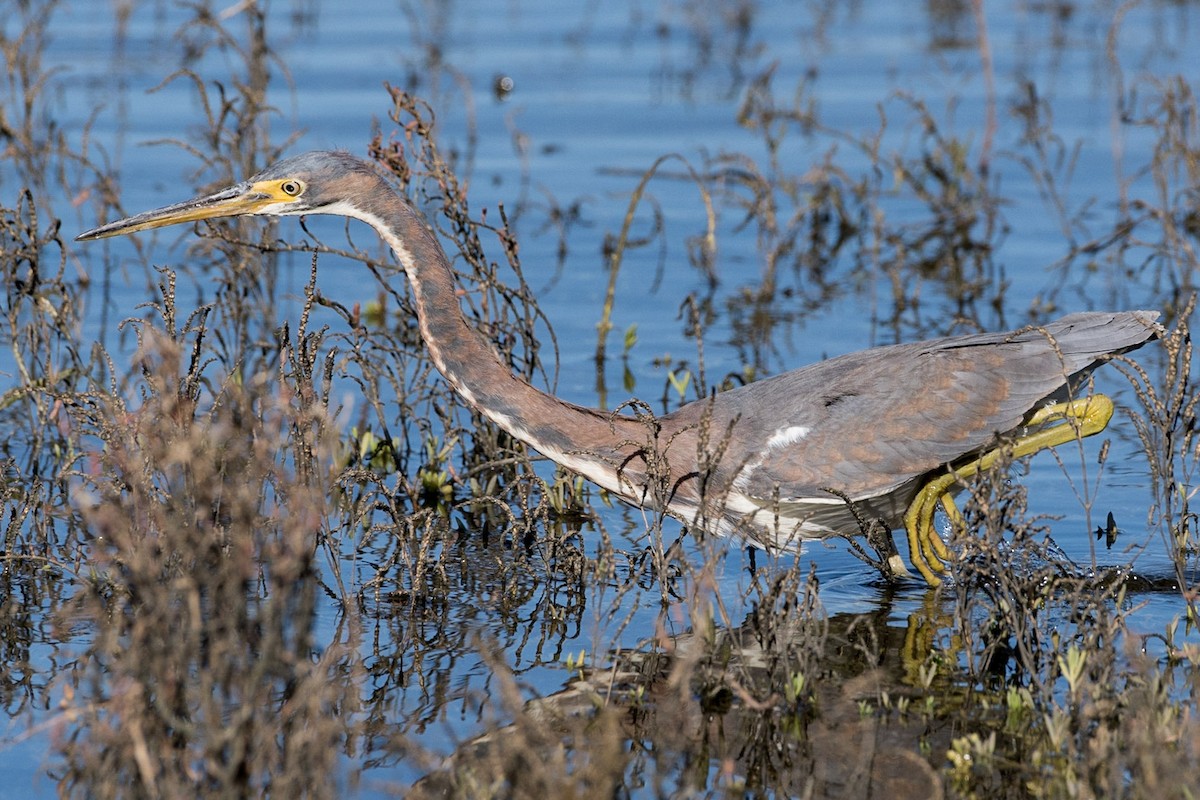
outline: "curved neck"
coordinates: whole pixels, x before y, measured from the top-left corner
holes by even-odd
[[[394,253],[406,273],[414,294],[420,331],[436,368],[470,405],[515,438],[526,443],[554,461],[579,472],[608,490],[629,497],[629,483],[617,479],[617,468],[636,448],[630,444],[647,440],[645,427],[631,419],[571,404],[538,390],[512,373],[495,348],[466,319],[458,299],[458,287],[445,251],[415,212],[388,187],[361,202],[362,207],[344,205],[326,210],[360,219],[373,227]]]

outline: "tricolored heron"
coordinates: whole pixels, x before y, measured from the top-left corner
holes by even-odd
[[[412,287],[420,329],[435,366],[464,399],[505,431],[558,463],[632,503],[670,513],[688,525],[724,534],[736,533],[765,548],[796,548],[802,540],[855,531],[861,519],[878,519],[891,529],[906,527],[912,563],[935,586],[950,554],[933,526],[939,502],[954,521],[960,518],[951,496],[962,480],[993,465],[1004,452],[1016,458],[1104,430],[1114,410],[1107,396],[1073,397],[1082,376],[1105,359],[1140,346],[1155,335],[1157,312],[1081,313],[1013,332],[966,335],[877,348],[837,357],[696,401],[651,421],[575,405],[539,390],[512,374],[490,342],[469,324],[459,304],[451,263],[430,229],[371,164],[343,152],[314,152],[285,159],[247,180],[216,193],[112,222],[79,235],[83,241],[184,222],[227,216],[330,214],[358,219],[373,227],[396,255]],[[897,556],[890,565],[895,572],[906,572]]]

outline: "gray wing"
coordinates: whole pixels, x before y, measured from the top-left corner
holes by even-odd
[[[996,435],[1018,428],[1030,411],[1107,355],[1134,349],[1156,335],[1156,312],[1077,313],[1043,326],[1007,333],[970,335],[873,349],[825,361],[716,396],[712,411],[716,421],[736,419],[725,463],[737,473],[729,478],[737,490],[751,497],[780,499],[828,498],[825,487],[842,490],[855,499],[882,495],[929,471],[990,444]]]

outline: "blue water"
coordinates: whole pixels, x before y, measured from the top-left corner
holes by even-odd
[[[391,132],[384,82],[413,88],[436,112],[442,146],[472,153],[461,166],[474,209],[504,206],[516,220],[525,275],[555,330],[559,349],[557,393],[577,403],[597,404],[593,355],[605,285],[604,236],[617,232],[639,174],[664,153],[678,153],[701,170],[706,156],[740,152],[765,165],[768,154],[758,133],[738,124],[737,111],[749,80],[770,68],[776,101],[811,103],[825,130],[788,133],[777,156],[788,171],[799,175],[831,153],[851,177],[871,174],[870,158],[830,130],[868,137],[887,119],[882,152],[916,153],[923,131],[905,96],[922,101],[945,134],[962,138],[976,161],[984,144],[987,97],[971,13],[952,21],[931,21],[924,6],[899,3],[845,4],[758,2],[745,42],[721,16],[726,3],[572,3],[544,0],[454,2],[374,0],[346,4],[277,1],[269,5],[268,39],[279,60],[271,69],[272,140],[298,139],[289,150],[341,148],[363,155],[374,125]],[[1114,37],[1121,73],[1104,56],[1116,3],[1077,4],[1060,20],[1053,4],[987,3],[997,127],[991,150],[991,179],[1006,201],[998,262],[1008,283],[1006,316],[984,308],[979,321],[988,326],[1023,324],[1017,313],[1052,295],[1060,312],[1114,306],[1160,307],[1146,280],[1103,279],[1059,293],[1053,265],[1067,253],[1063,230],[1021,160],[1020,123],[1012,111],[1032,82],[1063,144],[1064,184],[1071,207],[1095,195],[1075,235],[1114,219],[1125,180],[1130,198],[1153,197],[1153,185],[1138,173],[1148,162],[1151,133],[1116,123],[1120,90],[1148,92],[1158,79],[1181,73],[1196,86],[1196,9],[1186,4],[1144,3],[1125,13]],[[190,14],[185,6],[163,2],[136,2],[120,27],[110,5],[77,0],[55,7],[43,73],[51,85],[39,118],[117,169],[123,209],[130,213],[183,199],[214,178],[177,144],[203,127],[204,111],[189,79],[168,77],[185,66],[211,85],[238,80],[238,59],[216,50],[190,62],[174,33]],[[686,238],[703,230],[704,206],[688,181],[662,178],[650,186],[665,221],[665,254],[657,245],[629,253],[620,278],[609,353],[619,356],[623,331],[636,323],[639,341],[629,356],[639,395],[657,399],[666,375],[654,358],[696,359],[675,309],[688,292],[707,292],[707,278],[687,264]],[[1118,416],[1101,502],[1089,518],[1054,459],[1042,457],[1014,476],[1030,487],[1030,514],[1051,514],[1058,544],[1082,563],[1119,564],[1129,555],[1098,549],[1089,533],[1111,508],[1135,543],[1147,545],[1138,569],[1164,575],[1170,563],[1145,521],[1149,485],[1131,431]],[[784,328],[766,365],[773,371],[892,340],[873,315],[885,316],[891,292],[885,275],[878,274]],[[70,247],[70,264],[111,285],[107,307],[97,290],[89,299],[85,336],[122,347],[115,323],[149,298],[132,240]],[[803,554],[821,567],[823,601],[831,612],[868,610],[876,600],[871,571],[839,544],[814,544]],[[758,283],[763,261],[752,232],[736,232],[736,212],[720,221],[719,298]],[[2,732],[4,783],[52,793],[35,755],[48,747],[46,734],[15,743],[12,730]],[[705,359],[710,376],[741,369],[727,317],[718,317],[706,338]],[[193,237],[183,228],[140,237],[154,264],[186,265]],[[565,680],[559,653],[530,668],[531,655],[514,646],[510,661],[538,691],[553,691]],[[321,259],[321,291],[348,304],[363,300],[363,285],[332,257]],[[94,206],[51,187],[47,196],[70,236],[97,223]],[[577,202],[583,211],[560,274],[548,211]],[[281,295],[297,315],[309,259],[303,255],[281,261]],[[432,749],[478,730],[480,715],[463,710],[427,732]],[[925,213],[884,171],[885,208],[897,220]],[[1148,598],[1143,627],[1156,630],[1181,610],[1171,595]],[[743,555],[734,547],[722,578],[722,594],[735,597],[744,581]],[[647,603],[620,637],[629,646],[650,633],[658,610]],[[487,683],[487,665],[468,657],[454,669],[464,686]],[[26,177],[0,162],[0,194],[11,205]],[[595,618],[567,649],[594,651],[607,625]],[[954,308],[931,284],[921,303],[924,317],[948,315]],[[623,401],[621,359],[607,363],[608,405]],[[917,606],[924,590],[903,587],[892,610],[899,620]],[[640,513],[617,507],[605,518],[608,530],[623,531]],[[1101,373],[1098,386],[1131,403],[1123,379]],[[22,24],[14,0],[8,0],[2,29],[11,38]],[[498,75],[512,79],[513,92],[501,100],[491,90]],[[1064,452],[1069,477],[1081,482],[1078,454]],[[376,777],[403,781],[412,777],[402,765]],[[296,223],[283,222],[278,235],[299,240]],[[933,32],[968,45],[938,47]],[[1085,459],[1093,465],[1099,442],[1088,442]],[[12,371],[8,354],[0,357],[0,376]]]

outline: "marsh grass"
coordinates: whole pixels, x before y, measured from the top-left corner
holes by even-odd
[[[63,787],[88,796],[276,795],[336,795],[338,750],[347,733],[340,721],[354,717],[358,698],[338,676],[354,668],[337,642],[317,648],[314,633],[318,584],[313,563],[325,525],[329,485],[312,464],[329,456],[320,404],[305,403],[314,388],[299,381],[290,394],[271,391],[270,381],[259,376],[246,385],[224,381],[215,397],[199,398],[192,391],[204,376],[188,363],[205,331],[201,317],[172,340],[154,331],[143,331],[138,356],[146,393],[134,409],[110,397],[95,399],[92,435],[104,443],[74,486],[74,501],[91,536],[89,576],[69,606],[74,617],[93,621],[95,636],[75,677],[80,705],[69,712],[77,724],[63,743]],[[293,460],[283,444],[314,458]]]
[[[10,75],[2,120],[27,190],[1,211],[2,337],[15,371],[0,400],[4,546],[0,561],[0,694],[10,715],[52,734],[52,774],[63,797],[342,797],[363,787],[419,796],[1185,797],[1197,792],[1196,662],[1195,389],[1189,336],[1195,268],[1195,99],[1179,81],[1141,87],[1128,119],[1160,134],[1150,163],[1130,173],[1151,176],[1151,198],[1122,183],[1120,211],[1104,231],[1068,188],[1072,152],[1033,93],[1010,110],[1024,123],[1012,149],[982,159],[917,96],[895,96],[881,110],[879,131],[857,136],[826,128],[803,87],[781,100],[770,73],[741,73],[747,5],[731,6],[736,25],[716,50],[734,54],[742,124],[762,136],[764,162],[730,152],[685,165],[672,158],[641,175],[623,227],[600,256],[606,264],[676,239],[655,208],[658,181],[688,180],[702,209],[687,249],[709,292],[689,298],[678,320],[697,347],[694,361],[671,363],[662,407],[773,371],[807,311],[849,292],[870,294],[882,339],[987,325],[992,316],[1040,319],[1066,294],[1105,287],[1105,301],[1120,302],[1132,280],[1162,296],[1169,321],[1160,344],[1116,363],[1133,387],[1116,423],[1136,430],[1152,483],[1146,527],[1122,519],[1121,545],[1167,553],[1171,580],[1066,560],[1002,469],[967,486],[970,535],[958,538],[953,586],[913,601],[881,579],[873,612],[835,613],[824,607],[821,570],[804,559],[758,553],[743,572],[726,542],[686,534],[661,516],[631,514],[629,531],[609,531],[595,509],[608,498],[544,464],[461,402],[435,374],[415,330],[408,290],[380,248],[313,224],[295,245],[245,221],[204,225],[178,270],[143,267],[148,304],[120,324],[109,348],[80,340],[88,277],[71,271],[46,175],[102,218],[116,212],[116,179],[36,124],[50,76],[36,79],[43,33],[55,3],[22,11],[26,35],[3,44]],[[412,93],[388,87],[389,128],[373,131],[367,150],[451,246],[468,313],[520,375],[553,390],[554,339],[523,278],[517,237],[503,209],[476,211],[470,206],[470,150],[446,155],[432,109]],[[266,93],[277,63],[264,13],[251,3],[236,30],[201,3],[184,31],[184,70],[208,121],[182,143],[203,188],[237,179],[277,157]],[[1012,307],[999,258],[1006,203],[993,176],[1007,164],[1030,171],[1065,233],[1054,280],[1027,310]],[[732,317],[745,370],[711,379],[704,368],[710,325],[722,313]],[[764,271],[729,290],[718,253],[721,241],[750,231]],[[321,294],[328,265],[343,257],[378,281],[349,307]],[[1142,631],[1134,615],[1148,590],[1177,596],[1181,615],[1163,631]],[[274,276],[296,259],[311,265],[292,315]],[[797,136],[826,146],[814,166],[797,175],[786,153]],[[235,52],[236,73],[215,84],[204,72],[213,53]],[[896,128],[917,132],[908,149],[890,149]],[[386,783],[394,773],[427,775],[414,786]],[[546,671],[562,676],[562,691],[543,692]],[[869,167],[848,167],[839,148],[851,148]],[[627,409],[654,423],[645,403]]]

